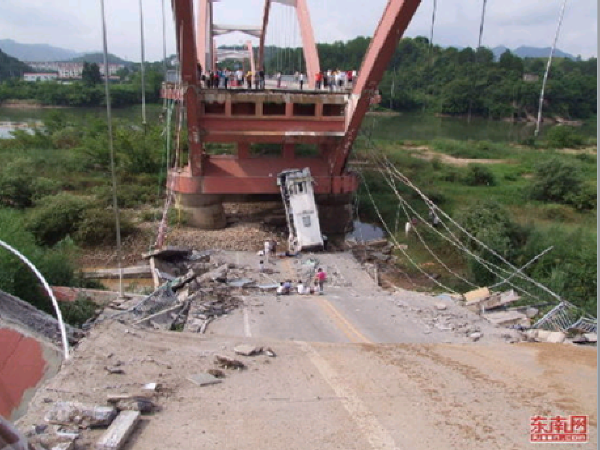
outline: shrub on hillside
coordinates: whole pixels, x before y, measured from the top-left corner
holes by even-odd
[[[64,320],[72,326],[80,327],[90,318],[94,316],[97,306],[94,302],[83,296],[72,302],[60,302],[60,307]]]
[[[40,244],[51,246],[77,231],[84,216],[84,211],[90,207],[90,200],[86,198],[67,193],[62,193],[57,195],[44,197],[37,202],[37,206],[29,213],[27,224],[27,229],[32,232]]]
[[[552,148],[574,148],[584,144],[584,138],[573,128],[569,126],[553,126],[547,131],[545,136],[548,146]]]
[[[549,247],[553,247],[549,254],[540,259],[528,269],[529,274],[535,279],[541,282],[570,302],[582,307],[589,313],[596,316],[597,306],[597,233],[579,228],[572,231],[568,228],[556,226],[548,229],[538,228],[533,232],[522,250],[522,261],[528,261]]]
[[[156,202],[158,195],[158,186],[154,183],[151,185],[121,185],[117,191],[117,196],[118,206],[121,208],[135,208],[141,205],[148,204],[152,204]],[[95,187],[93,191],[100,205],[108,207],[112,207],[113,202],[112,187],[107,185]]]
[[[27,257],[38,269],[50,285],[61,285],[72,286],[76,284],[76,278],[74,272],[75,249],[69,241],[62,242],[53,248],[44,248],[37,245],[34,235],[25,229],[23,219],[23,214],[14,210],[0,208],[0,239],[6,242]],[[49,313],[53,313],[51,302],[44,292],[41,283],[34,274],[18,257],[0,247],[0,289],[18,297]]]
[[[574,206],[579,209],[594,209],[596,201],[596,193],[587,187],[580,167],[568,160],[555,157],[538,165],[535,174],[535,178],[530,187],[530,195],[533,199],[542,201],[569,204]]]
[[[78,225],[78,228],[74,236],[75,241],[82,245],[113,244],[116,240],[116,227],[115,216],[112,209],[106,209],[92,208],[84,211],[81,220]],[[126,237],[134,232],[135,228],[127,215],[120,213],[120,223],[121,237]]]
[[[481,165],[473,164],[469,164],[468,169],[463,181],[466,185],[473,186],[492,186],[496,185],[496,179],[492,171],[488,167]]]
[[[32,161],[26,158],[19,158],[5,165],[0,173],[0,205],[21,209],[29,207],[33,205],[34,189],[31,181],[33,175],[31,166]]]
[[[477,203],[459,211],[456,215],[456,220],[476,238],[505,259],[510,260],[516,257],[520,249],[526,241],[530,231],[513,221],[508,210],[495,201],[488,201]],[[469,258],[469,268],[474,281],[481,286],[490,285],[497,280],[497,276],[489,271],[474,258]],[[461,234],[461,239],[466,246],[479,257],[502,267],[501,259],[466,235]]]

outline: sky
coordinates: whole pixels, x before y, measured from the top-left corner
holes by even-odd
[[[81,52],[99,51],[102,47],[100,0],[0,0],[0,39],[11,39],[23,43],[44,43]],[[554,39],[562,0],[488,0],[482,45],[489,47],[503,45],[509,48],[521,46],[550,47]],[[307,0],[317,42],[332,42],[336,40],[348,40],[360,35],[371,37],[388,0]],[[482,4],[483,0],[438,0],[433,42],[443,46],[477,47]],[[566,52],[586,58],[597,56],[597,0],[571,0],[567,5],[557,47]],[[105,0],[109,52],[136,62],[141,60],[139,9],[139,0]],[[175,37],[170,0],[142,0],[143,7],[146,61],[162,60],[163,45],[162,20],[162,5],[164,1],[167,27],[167,54],[175,53]],[[215,6],[215,24],[261,25],[264,0],[220,0]],[[272,9],[271,21],[267,34],[267,43],[283,46],[300,46],[300,39],[292,8],[276,3]],[[433,0],[423,0],[405,33],[409,37],[430,36]],[[219,37],[218,44],[238,45],[250,38],[238,32]]]

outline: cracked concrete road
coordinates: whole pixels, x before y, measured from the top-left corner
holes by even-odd
[[[400,291],[392,295],[378,289],[351,259],[343,255],[322,255],[320,263],[331,273],[339,273],[337,288],[332,280],[324,296],[246,296],[243,308],[211,324],[207,335],[201,335],[128,328],[120,323],[106,323],[96,327],[75,351],[74,359],[35,396],[28,415],[19,422],[22,429],[39,422],[49,406],[45,399],[104,403],[107,394],[131,392],[147,382],[158,381],[167,388],[156,400],[162,410],[144,418],[126,445],[125,450],[199,449],[216,448],[223,450],[246,448],[294,450],[299,449],[522,449],[534,447],[529,441],[531,415],[590,415],[590,449],[597,445],[597,414],[596,349],[557,344],[505,344],[500,330],[479,322],[484,338],[476,343],[434,324],[432,317],[444,315],[452,323],[477,320],[455,304],[442,311],[435,311],[433,298],[417,293]],[[247,363],[247,371],[229,371],[221,384],[199,387],[186,378],[214,367],[214,355],[234,356],[233,346],[243,343],[270,347],[278,354],[274,359],[267,356],[237,357]],[[81,448],[92,448],[102,431],[86,429],[80,441]],[[102,367],[121,360],[125,375],[109,375]],[[294,267],[275,266],[278,277],[292,277]],[[236,255],[237,263],[253,263],[253,256]],[[581,444],[564,444],[561,448],[582,448]]]

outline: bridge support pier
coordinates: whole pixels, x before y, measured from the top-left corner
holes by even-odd
[[[226,227],[226,218],[222,202],[224,198],[220,195],[204,194],[179,194],[178,197],[179,206],[189,214],[189,224],[200,229],[209,230],[221,229]]]
[[[346,194],[336,194],[316,195],[316,201],[318,206],[321,231],[326,234],[333,234],[346,233],[353,230],[353,195],[350,193]]]

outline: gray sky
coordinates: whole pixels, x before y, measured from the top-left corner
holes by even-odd
[[[102,49],[100,7],[100,0],[0,0],[0,38],[9,38],[22,43],[43,43],[79,51],[96,51]],[[502,45],[512,48],[522,45],[548,48],[552,44],[562,0],[488,0],[483,45],[491,47]],[[371,36],[383,11],[387,0],[308,0],[314,30],[318,43],[352,39],[358,35]],[[438,0],[434,42],[444,46],[477,46],[482,0]],[[586,58],[597,55],[597,0],[571,0],[567,5],[558,45],[561,50]],[[140,61],[139,14],[138,0],[105,0],[109,38],[109,51],[129,60]],[[261,22],[263,0],[223,0],[215,5],[215,23],[257,25]],[[162,31],[161,0],[143,0],[146,48],[146,59],[152,61],[162,59]],[[300,38],[290,8],[277,4],[273,8],[272,21],[268,33],[267,43],[279,45],[300,45]],[[419,35],[429,36],[433,0],[423,0],[405,35],[413,37]],[[175,52],[173,21],[170,9],[170,0],[164,0],[167,14],[167,50],[169,54]],[[235,33],[219,38],[218,44],[237,44],[248,39],[245,35]]]

